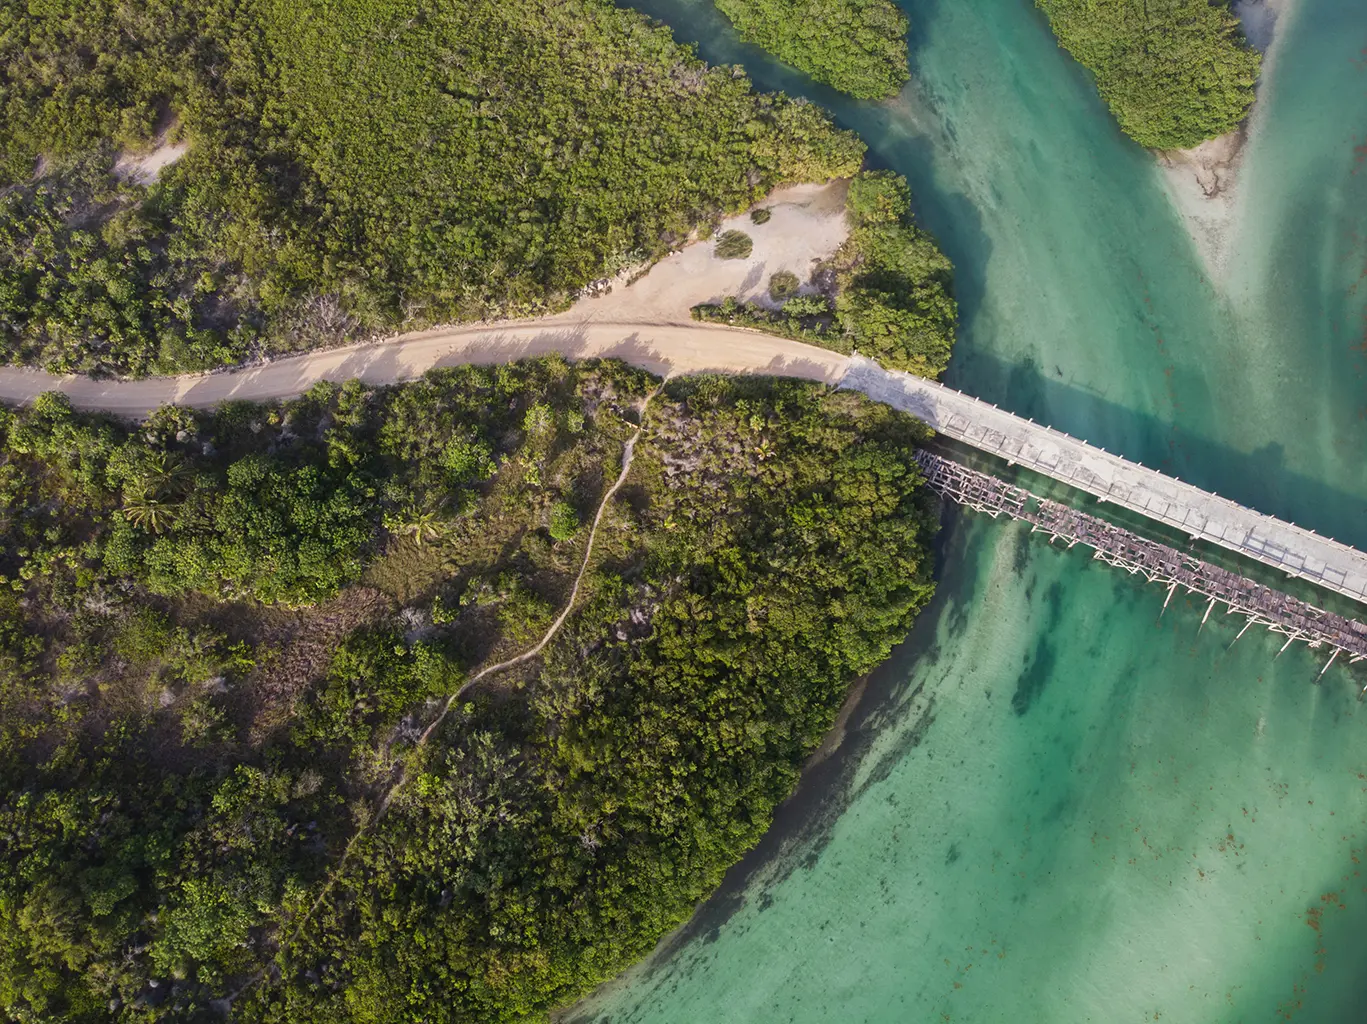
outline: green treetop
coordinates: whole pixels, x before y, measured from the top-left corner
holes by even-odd
[[[1247,44],[1225,0],[1035,0],[1046,13],[1061,44],[1096,77],[1098,89],[1124,131],[1143,146],[1159,149],[1185,149],[1237,129],[1251,108],[1261,56]]]

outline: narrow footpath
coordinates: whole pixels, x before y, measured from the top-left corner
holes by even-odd
[[[551,642],[575,609],[584,579],[590,568],[596,539],[604,514],[628,477],[632,466],[635,447],[645,428],[650,403],[660,393],[658,387],[640,405],[640,424],[623,446],[621,470],[616,480],[603,496],[586,538],[583,558],[563,610],[536,645],[509,659],[484,668],[469,678],[443,701],[438,712],[422,733],[414,746],[421,750],[444,721],[457,701],[482,680],[533,659]],[[331,870],[318,895],[295,924],[291,940],[297,940],[310,920],[329,895],[350,859],[359,841],[383,820],[394,798],[407,780],[406,761],[400,761],[394,778],[382,797],[374,814],[359,827],[348,842],[336,866]],[[228,997],[228,1005],[244,991],[259,982],[264,975],[258,974]]]

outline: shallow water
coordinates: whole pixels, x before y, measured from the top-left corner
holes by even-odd
[[[1230,650],[1238,626],[1176,601],[1160,619],[1163,596],[1075,552],[1056,552],[1017,526],[954,513],[946,525],[940,595],[903,649],[871,681],[842,750],[808,779],[767,840],[667,950],[578,1010],[579,1019],[608,1022],[1041,1021],[1358,1021],[1367,1018],[1367,953],[1353,940],[1367,929],[1367,881],[1358,874],[1367,835],[1367,714],[1354,693],[1367,679],[1336,667],[1315,687],[1323,656],[1251,631]],[[642,0],[712,61],[741,61],[762,86],[809,94],[866,137],[875,158],[911,179],[920,215],[956,261],[965,325],[949,378],[957,386],[1346,541],[1367,545],[1367,366],[1363,332],[1367,173],[1356,173],[1367,122],[1367,8],[1354,0],[1307,0],[1288,29],[1245,166],[1233,260],[1215,284],[1207,276],[1148,156],[1119,136],[1083,73],[1056,48],[1040,16],[1023,0],[909,3],[916,83],[887,105],[850,105],[736,43],[705,1]]]

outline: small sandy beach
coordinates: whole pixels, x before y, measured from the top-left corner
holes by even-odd
[[[770,219],[764,224],[754,224],[748,213],[726,218],[717,234],[734,229],[749,235],[755,244],[749,259],[722,260],[715,257],[713,241],[697,241],[661,260],[636,282],[627,285],[625,277],[614,282],[610,294],[580,299],[569,312],[553,318],[548,322],[593,320],[647,324],[678,324],[690,322],[690,307],[701,303],[718,302],[729,295],[768,304],[768,282],[774,273],[785,270],[797,275],[805,290],[815,264],[831,257],[849,235],[844,210],[849,181],[841,179],[823,185],[805,184],[777,190],[758,206],[770,210]]]
[[[1157,157],[1169,194],[1182,217],[1212,278],[1223,276],[1236,217],[1235,197],[1240,167],[1249,142],[1258,133],[1263,96],[1274,74],[1280,42],[1298,5],[1296,0],[1236,0],[1233,8],[1251,45],[1264,54],[1258,89],[1259,98],[1245,123],[1238,130],[1186,150],[1158,151]]]

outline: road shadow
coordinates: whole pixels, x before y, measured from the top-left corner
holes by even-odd
[[[1290,462],[1284,443],[1274,443],[1244,451],[1182,428],[1179,424],[1127,408],[1100,394],[1077,387],[1031,363],[1011,363],[988,354],[976,353],[972,373],[976,393],[1018,415],[1028,417],[1234,501],[1362,549],[1367,549],[1367,472],[1337,485],[1312,477]]]
[[[694,942],[715,942],[723,928],[750,900],[767,909],[770,891],[798,871],[812,868],[833,836],[834,827],[846,810],[871,788],[884,781],[899,762],[922,741],[935,720],[935,702],[925,694],[921,661],[935,662],[940,654],[936,624],[945,620],[950,639],[962,628],[962,616],[954,610],[973,605],[977,569],[966,561],[967,531],[960,527],[961,512],[950,506],[933,549],[938,583],[936,595],[919,616],[906,640],[861,683],[852,687],[850,702],[842,713],[844,734],[837,747],[809,762],[793,795],[776,809],[773,820],[758,844],[727,872],[719,888],[698,907],[688,922],[662,940],[650,957],[631,971],[633,979],[648,978],[665,967],[670,958]],[[557,1024],[589,1024],[599,1018],[587,1009],[574,1008],[557,1015]],[[868,761],[875,743],[879,743],[877,761]],[[899,742],[886,742],[895,731]]]

